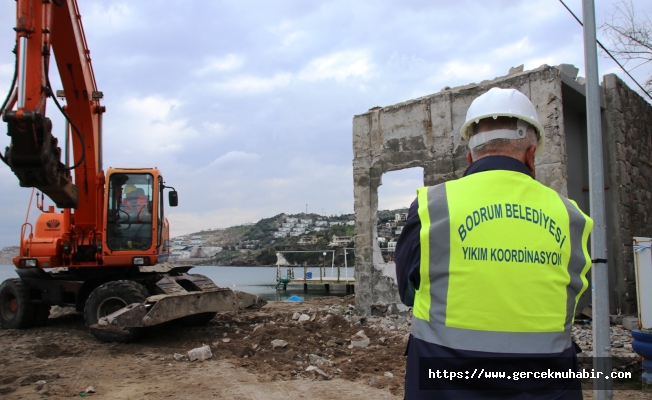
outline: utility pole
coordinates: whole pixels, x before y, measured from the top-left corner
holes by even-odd
[[[600,99],[600,91],[597,58],[597,45],[594,0],[583,0],[584,40],[584,48],[586,81],[585,85],[588,135],[590,206],[590,213],[595,225],[591,234],[592,278],[592,308],[593,358],[594,362],[593,367],[596,371],[602,372],[604,376],[611,372],[611,353],[609,318],[609,300],[606,243],[606,232],[604,200],[604,178]],[[605,379],[594,379],[593,387],[595,400],[613,399],[612,381]]]

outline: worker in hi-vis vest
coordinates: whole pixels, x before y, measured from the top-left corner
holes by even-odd
[[[414,308],[408,345],[405,390],[407,399],[485,398],[582,399],[579,380],[568,371],[577,372],[577,347],[571,339],[571,329],[578,299],[588,286],[586,275],[592,264],[586,246],[593,222],[575,203],[535,180],[535,159],[544,149],[545,135],[534,105],[518,90],[494,88],[475,99],[468,110],[460,135],[468,141],[470,152],[467,156],[469,166],[462,178],[417,190],[417,198],[409,208],[408,219],[396,244],[395,261],[400,296],[403,303]]]

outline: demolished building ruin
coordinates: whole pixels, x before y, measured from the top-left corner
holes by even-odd
[[[512,69],[508,75],[476,84],[444,89],[438,93],[386,107],[376,107],[353,118],[353,160],[356,266],[355,274],[357,308],[363,314],[371,314],[379,308],[397,311],[404,310],[398,295],[394,263],[383,260],[377,240],[378,187],[382,184],[382,177],[386,172],[415,167],[423,167],[423,184],[429,186],[461,177],[466,168],[467,143],[460,138],[459,129],[464,123],[466,112],[473,99],[493,87],[516,88],[528,96],[537,109],[540,120],[546,131],[546,149],[536,160],[537,180],[575,201],[585,213],[589,214],[588,171],[585,92],[583,79],[577,77],[578,69],[571,65],[564,64],[554,67],[545,65],[533,70]],[[652,106],[614,74],[603,76],[601,98],[607,225],[610,307],[612,313],[632,314],[636,312],[635,276],[631,243],[633,236],[652,236]],[[591,300],[588,290],[578,306],[579,311]]]

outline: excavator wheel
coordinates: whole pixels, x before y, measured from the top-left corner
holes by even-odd
[[[92,329],[93,325],[97,324],[100,319],[128,305],[135,303],[143,303],[146,299],[147,289],[137,282],[126,280],[119,280],[106,283],[98,287],[91,293],[86,302],[84,310],[84,317],[86,326],[90,328],[91,333],[99,340],[103,342],[119,342],[126,343],[136,338],[142,329],[139,328],[116,328],[118,332],[110,332]]]
[[[202,326],[206,325],[216,316],[217,312],[207,312],[198,314],[190,315],[174,320],[173,322],[178,325],[187,327]],[[199,274],[188,274],[190,275],[205,278],[209,280],[206,276]]]
[[[0,326],[4,329],[24,329],[33,326],[35,313],[35,309],[34,304],[30,303],[28,290],[24,284],[20,279],[9,279],[4,281],[0,287]]]

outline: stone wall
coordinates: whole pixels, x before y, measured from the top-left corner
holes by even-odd
[[[620,311],[625,314],[636,314],[636,290],[632,243],[632,237],[637,236],[652,237],[652,106],[615,75],[611,74],[605,76],[603,80],[606,108],[603,121],[607,125],[605,143],[605,158],[609,164],[609,175],[605,182],[611,186],[606,192],[611,198],[610,221],[613,238],[607,250],[613,254],[616,268],[610,277],[612,281],[610,286],[615,287],[617,302],[611,306],[613,312]]]
[[[356,218],[355,244],[356,250],[356,300],[358,310],[365,315],[371,313],[374,304],[382,303],[400,306],[393,263],[384,263],[376,239],[378,188],[382,183],[382,176],[385,172],[421,166],[424,171],[424,184],[430,186],[460,177],[468,165],[466,161],[467,143],[460,138],[459,131],[464,122],[467,109],[475,98],[493,87],[516,88],[528,96],[536,106],[539,118],[546,131],[546,148],[543,154],[537,158],[537,180],[566,195],[567,191],[566,143],[563,136],[562,89],[561,70],[555,67],[543,66],[535,70],[517,73],[476,84],[446,89],[438,93],[391,106],[374,108],[363,114],[355,116],[353,120],[353,144],[354,206]]]
[[[19,254],[19,246],[11,246],[3,248],[0,252],[0,265],[13,265],[13,258],[18,256]]]

